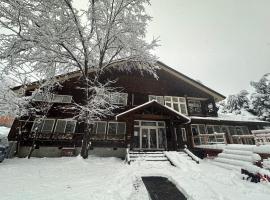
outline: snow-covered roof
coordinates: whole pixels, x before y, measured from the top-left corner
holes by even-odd
[[[192,116],[189,118],[194,119],[204,119],[216,121],[228,121],[245,122],[252,122],[265,123],[269,123],[261,120],[256,116],[247,111],[243,110],[242,109],[241,114],[231,113],[218,113],[218,117],[204,117]]]
[[[155,102],[157,103],[162,107],[169,110],[179,116],[186,119],[188,122],[185,123],[189,123],[191,121],[190,118],[180,113],[165,105],[160,104],[155,100],[150,100],[152,101],[149,101],[145,103],[140,105],[128,110],[117,115],[116,114],[116,119],[117,121],[119,117],[129,113],[133,111],[137,110],[151,104]]]

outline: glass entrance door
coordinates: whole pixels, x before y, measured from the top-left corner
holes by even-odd
[[[140,148],[145,149],[157,149],[159,148],[158,143],[158,133],[157,128],[141,128],[141,135],[140,133],[141,138],[139,139],[141,139],[141,143]]]
[[[135,120],[134,123],[133,147],[133,148],[138,149],[166,149],[167,145],[166,134],[165,122],[163,121],[153,121],[139,120]]]

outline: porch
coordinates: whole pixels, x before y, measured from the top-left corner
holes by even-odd
[[[190,122],[190,119],[184,115],[166,106],[159,104],[157,101],[153,100],[151,101],[121,113],[116,116],[117,121],[121,121],[125,122],[127,126],[126,133],[126,142],[129,147],[134,150],[146,151],[175,150],[182,148],[186,145],[190,146],[191,144],[187,138],[188,123]]]

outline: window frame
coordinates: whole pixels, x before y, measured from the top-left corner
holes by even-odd
[[[54,133],[67,134],[74,134],[75,133],[77,121],[76,120],[68,119],[56,119],[54,131]],[[59,121],[65,121],[64,131],[62,132],[55,132],[58,122]],[[67,122],[70,121],[71,121],[75,123],[73,129],[73,131],[69,133],[66,132]]]
[[[56,120],[51,118],[47,118],[43,119],[39,118],[35,118],[35,119],[31,128],[31,131],[29,132],[34,132],[36,131],[32,128],[34,127],[36,122],[40,119],[41,119],[40,126],[42,127],[38,128],[41,130],[37,130],[37,133],[47,134],[49,133],[53,133],[54,129],[56,123],[55,122]],[[44,132],[43,133],[44,124],[45,126],[45,121],[53,121],[53,123],[51,127],[51,130],[47,132],[48,131]]]
[[[187,115],[188,115],[188,110],[187,106],[186,99],[185,97],[173,96],[164,96],[164,105],[169,107],[182,114]],[[177,111],[174,107],[174,104],[176,104],[178,108],[178,109]],[[181,105],[185,107],[184,108],[185,112],[182,112],[182,109]],[[177,101],[174,101],[174,100],[176,97]],[[171,100],[166,100],[166,98],[170,99]],[[168,105],[166,104],[170,104],[170,106]]]
[[[110,97],[112,104],[119,105],[127,106],[128,98],[128,93],[120,92],[112,92],[111,94],[110,92]],[[122,98],[121,95],[124,95],[125,100],[124,103],[120,103],[120,99]],[[117,101],[115,102],[113,101],[116,96]]]
[[[152,95],[148,95],[148,101],[155,100],[159,103],[159,104],[164,105],[165,101],[164,96]],[[158,98],[161,98],[161,101],[158,100]]]
[[[108,137],[111,135],[120,136],[122,135],[124,137],[119,139],[119,140],[123,140],[125,139],[126,131],[126,122],[109,121],[108,120],[107,127],[107,138],[108,140],[112,140],[116,139],[112,137],[113,138]],[[109,128],[110,124],[117,124],[116,129],[116,133],[114,134],[109,134]],[[124,124],[125,126],[125,130],[124,134],[118,134],[118,128],[119,124]]]
[[[190,99],[186,100],[188,101],[188,109],[191,114],[201,114],[202,112],[202,105],[200,100]],[[198,107],[193,106],[195,105],[198,104]],[[199,110],[199,111],[197,110],[198,108]]]

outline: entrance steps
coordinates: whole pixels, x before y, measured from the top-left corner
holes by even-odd
[[[212,163],[219,166],[229,169],[239,169],[254,165],[255,163],[261,159],[259,155],[255,153],[254,153],[250,150],[245,148],[241,148],[241,146],[238,148],[228,146],[228,147],[225,148],[222,153],[218,154],[219,155],[215,158],[214,159]]]
[[[130,150],[129,153],[129,159],[131,162],[140,161],[168,161],[168,159],[164,153],[163,151],[140,151]]]

